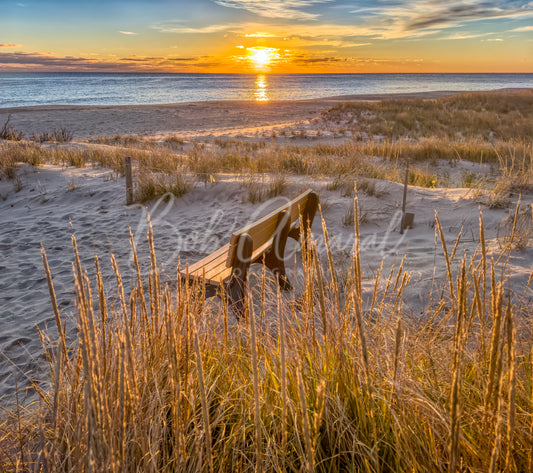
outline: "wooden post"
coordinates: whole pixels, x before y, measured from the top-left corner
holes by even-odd
[[[132,170],[131,157],[127,156],[126,155],[124,164],[125,166],[126,190],[126,204],[129,205],[133,203],[133,187]]]
[[[403,192],[402,213],[402,215],[400,227],[400,232],[402,235],[404,231],[405,219],[406,201],[408,184],[409,172],[409,162],[408,160],[405,174],[404,187]]]

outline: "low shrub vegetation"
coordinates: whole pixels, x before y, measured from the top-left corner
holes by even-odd
[[[23,136],[23,132],[20,131],[14,128],[9,125],[11,119],[11,115],[9,115],[6,121],[0,129],[0,139],[14,141],[18,141],[22,140]]]

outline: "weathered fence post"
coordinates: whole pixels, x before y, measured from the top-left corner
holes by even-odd
[[[402,215],[400,227],[400,234],[403,234],[404,231],[406,212],[405,213],[406,207],[406,201],[408,184],[409,174],[409,162],[408,160],[405,175],[403,194],[402,213]]]
[[[126,155],[124,164],[125,166],[126,189],[126,204],[129,205],[133,203],[133,187],[132,170],[131,157],[127,156]]]

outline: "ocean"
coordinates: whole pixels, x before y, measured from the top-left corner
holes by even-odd
[[[0,73],[0,108],[11,107],[66,104],[71,105],[116,105],[178,103],[217,100],[250,100],[255,101],[306,99],[344,95],[421,92],[434,91],[460,91],[489,90],[505,88],[533,88],[533,74],[491,74],[487,73],[473,74],[274,74],[270,75],[224,74],[146,74],[124,73]]]

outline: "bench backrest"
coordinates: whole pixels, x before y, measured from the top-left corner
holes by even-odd
[[[235,257],[240,236],[246,233],[252,238],[253,244],[253,255],[272,239],[278,226],[280,214],[286,210],[289,214],[290,225],[293,226],[299,219],[301,214],[303,214],[309,199],[317,199],[316,194],[310,189],[309,189],[289,202],[256,221],[245,226],[233,233],[230,240],[230,247],[228,252],[227,267],[232,266]]]

